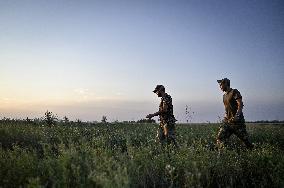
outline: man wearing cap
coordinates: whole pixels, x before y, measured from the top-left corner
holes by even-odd
[[[245,120],[242,112],[243,106],[242,97],[240,93],[237,89],[234,89],[230,88],[230,80],[227,78],[225,78],[221,80],[217,80],[222,91],[225,92],[223,96],[223,101],[225,108],[225,117],[224,117],[222,125],[220,126],[217,138],[217,144],[219,148],[223,148],[226,143],[226,142],[231,135],[234,134],[240,139],[243,141],[247,148],[251,149],[252,147],[253,149],[253,144],[250,142],[248,134],[246,130]]]
[[[176,120],[173,114],[173,109],[172,100],[171,96],[166,93],[165,91],[165,87],[162,85],[157,85],[153,92],[157,94],[158,97],[161,97],[161,101],[159,107],[159,111],[155,113],[147,115],[146,118],[150,118],[150,119],[155,116],[159,116],[160,121],[160,125],[158,130],[157,133],[157,137],[162,144],[164,144],[165,140],[168,144],[173,142],[174,146],[178,147],[175,136],[175,124]]]

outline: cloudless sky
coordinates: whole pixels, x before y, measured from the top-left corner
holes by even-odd
[[[84,120],[99,120],[103,114],[111,120],[135,120],[144,118],[147,114],[157,111],[160,99],[152,92],[156,84],[163,84],[173,99],[175,115],[180,122],[186,121],[185,106],[188,105],[195,114],[191,120],[195,122],[217,121],[218,116],[223,116],[222,94],[216,80],[225,77],[231,79],[231,85],[243,94],[245,116],[247,120],[284,119],[284,62],[284,3],[280,0],[260,0],[240,1],[228,0],[224,1],[198,0],[177,1],[159,0],[83,1],[0,0],[0,117],[40,117],[48,109],[62,117],[66,115],[73,119],[78,118]]]

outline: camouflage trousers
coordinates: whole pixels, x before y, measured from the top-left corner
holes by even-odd
[[[246,146],[246,147],[251,149],[253,146],[249,139],[249,136],[246,130],[246,125],[243,123],[239,124],[222,124],[219,128],[218,134],[217,137],[217,144],[219,149],[224,147],[226,144],[229,138],[232,134],[235,134]]]
[[[169,144],[173,143],[175,147],[178,147],[176,140],[175,131],[175,124],[164,123],[160,123],[158,130],[157,129],[156,141],[160,142],[163,146],[165,143]]]

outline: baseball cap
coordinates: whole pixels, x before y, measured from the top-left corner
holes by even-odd
[[[227,83],[230,84],[230,80],[228,78],[224,78],[220,80],[218,80],[216,81],[220,84],[223,83]]]
[[[155,93],[160,90],[163,89],[164,89],[166,88],[162,85],[157,85],[153,91]]]

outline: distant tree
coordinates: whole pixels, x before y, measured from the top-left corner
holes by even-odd
[[[44,120],[48,126],[50,126],[55,125],[58,119],[56,115],[55,115],[51,112],[49,112],[48,109],[45,113]]]
[[[64,116],[63,119],[64,124],[65,123],[69,123],[70,122],[68,117]]]
[[[153,119],[140,119],[142,120],[138,120],[137,123],[155,123],[157,122]]]
[[[107,117],[106,116],[102,116],[102,118],[101,122],[103,123],[107,123]]]
[[[33,120],[28,118],[30,117],[27,117],[26,120],[26,122],[31,123],[32,121]]]

